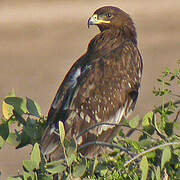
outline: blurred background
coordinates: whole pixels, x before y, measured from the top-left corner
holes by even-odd
[[[162,99],[154,97],[152,93],[153,87],[157,85],[156,80],[165,67],[175,68],[177,60],[180,59],[180,0],[153,0],[149,1],[137,0],[108,0],[104,1],[94,0],[89,1],[81,0],[72,1],[58,0],[33,0],[29,1],[21,0],[1,0],[0,3],[0,95],[1,104],[4,97],[14,88],[17,96],[29,97],[37,101],[42,109],[42,113],[46,115],[58,87],[71,66],[85,51],[89,42],[98,32],[97,27],[87,28],[87,20],[97,8],[106,5],[111,5],[119,7],[131,15],[136,25],[138,36],[138,45],[144,60],[144,69],[141,90],[136,109],[132,116],[139,114],[141,118],[147,112],[152,110],[154,104],[160,104]],[[21,173],[22,160],[29,159],[30,147],[16,150],[7,146],[0,151],[0,170],[2,174],[1,180],[7,179],[8,176],[17,175],[19,170]]]

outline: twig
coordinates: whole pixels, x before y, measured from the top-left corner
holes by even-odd
[[[114,126],[118,126],[130,128],[132,129],[130,126],[121,124],[111,123],[99,123],[97,124],[96,124],[80,132],[78,136],[75,138],[79,139],[78,138],[92,129],[98,126],[105,125]],[[149,134],[145,131],[141,130],[137,128],[133,128],[133,130],[136,130],[147,135],[147,136],[153,138],[151,139],[157,140],[154,138]]]
[[[128,134],[128,138],[132,133],[133,135],[133,132],[137,129],[131,129],[130,132],[126,133]],[[158,108],[153,109],[153,113],[156,113],[156,109],[161,109],[163,106],[162,105],[160,106],[156,107]],[[174,101],[173,104],[176,105],[180,104],[180,100],[176,100],[178,101]],[[169,103],[169,102],[165,103],[164,106],[164,108],[168,107]],[[140,122],[141,123],[143,119],[140,119],[139,123]]]
[[[163,105],[159,106],[152,111],[155,113],[156,113],[156,109],[161,109],[163,106],[164,108],[168,107],[169,103],[168,101],[167,103],[166,103]],[[172,102],[174,105],[176,105],[180,104],[180,100],[179,100]]]
[[[102,122],[104,123],[98,123],[92,126],[91,126],[88,128],[80,132],[76,138],[78,139],[79,137],[88,132],[92,129],[93,129],[98,126],[104,125],[115,126],[123,126],[115,123],[108,123]]]
[[[154,119],[153,124],[155,128],[155,130],[158,136],[162,137],[160,138],[164,140],[164,142],[167,142],[167,138],[162,134],[158,127],[156,119],[156,116],[154,114]]]
[[[175,94],[173,93],[169,94],[172,96],[179,97],[180,99],[180,95]]]
[[[127,125],[124,125],[122,126],[127,127],[131,129],[127,132],[126,137],[130,137],[131,135],[134,131],[138,131],[138,132],[146,134],[147,136],[156,141],[160,139],[157,139],[153,137],[151,136],[153,135],[151,135],[145,131],[141,129],[135,128],[131,128],[131,127]]]
[[[106,147],[119,149],[125,152],[130,155],[133,155],[133,153],[131,153],[126,149],[117,145],[104,142],[98,141],[91,141],[93,142],[89,142],[85,144],[84,144],[78,148],[79,151],[84,148],[88,146],[94,145],[105,146]]]
[[[173,122],[176,122],[180,114],[180,109],[177,113],[175,118]]]
[[[130,164],[130,163],[134,161],[140,157],[150,152],[163,147],[167,146],[176,145],[180,145],[180,142],[171,142],[173,143],[168,143],[156,146],[145,151],[137,155],[133,158],[125,163],[124,166],[125,167]]]

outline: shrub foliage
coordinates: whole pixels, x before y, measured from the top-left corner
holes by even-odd
[[[144,117],[140,118],[137,116],[131,120],[122,123],[120,132],[113,140],[111,144],[103,142],[92,142],[99,146],[107,146],[111,151],[107,154],[105,154],[100,157],[94,157],[94,159],[88,159],[80,154],[79,151],[82,147],[78,147],[75,138],[71,141],[67,140],[65,136],[64,127],[62,122],[59,122],[59,130],[60,144],[63,148],[65,158],[57,161],[49,162],[47,160],[40,152],[39,143],[46,125],[46,117],[42,115],[39,105],[33,100],[29,98],[25,98],[17,97],[13,91],[3,100],[2,109],[3,116],[0,120],[0,150],[7,143],[18,149],[28,145],[32,145],[32,151],[29,160],[23,160],[22,165],[24,170],[23,174],[7,178],[10,180],[42,180],[52,180],[54,175],[58,173],[63,179],[69,179],[76,178],[87,179],[130,180],[143,180],[150,179],[154,180],[169,179],[180,179],[180,138],[178,130],[178,121],[180,112],[179,108],[180,100],[180,95],[173,90],[178,89],[180,85],[180,68],[173,71],[167,68],[166,69],[157,80],[159,83],[159,88],[154,88],[153,93],[156,96],[162,99],[162,104],[153,108],[152,111],[146,113]],[[132,135],[137,137],[132,139]],[[103,124],[98,124],[95,126],[99,126]],[[110,126],[115,124],[106,124]],[[83,132],[86,133],[89,129]]]

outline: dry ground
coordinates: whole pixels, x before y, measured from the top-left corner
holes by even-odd
[[[156,79],[160,73],[165,67],[176,68],[176,62],[180,57],[180,0],[154,0],[148,1],[138,0],[130,1],[132,0],[90,1],[78,0],[74,1],[34,0],[29,1],[15,0],[11,1],[5,0],[0,0],[0,82],[1,86],[0,91],[0,98],[1,102],[8,92],[14,88],[18,96],[27,96],[37,101],[40,105],[44,114],[46,114],[57,89],[65,74],[77,58],[84,53],[90,40],[97,32],[97,28],[94,27],[90,29],[87,28],[87,20],[96,8],[106,5],[112,5],[117,6],[128,12],[134,20],[137,28],[139,45],[144,61],[144,68],[141,91],[134,115],[139,114],[141,116],[153,108],[153,104],[158,104],[160,101],[152,95],[152,90],[156,83]],[[29,157],[29,148],[27,148],[16,151],[11,148],[7,147],[0,151],[0,171],[3,173],[1,179],[5,179],[9,176],[17,174],[19,169],[21,170],[22,160]]]

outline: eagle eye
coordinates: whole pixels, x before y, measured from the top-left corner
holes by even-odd
[[[114,16],[110,13],[108,13],[105,15],[109,18],[112,18]]]

